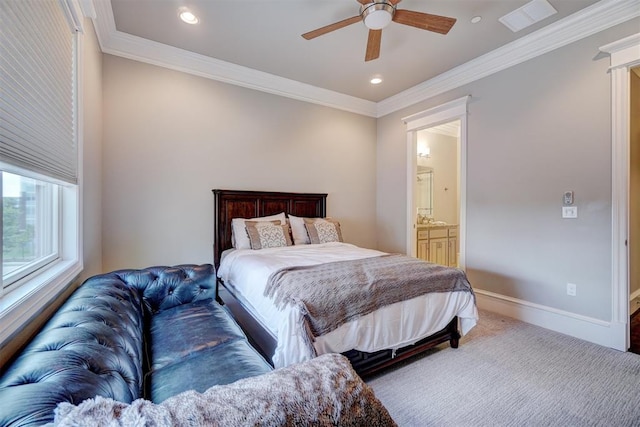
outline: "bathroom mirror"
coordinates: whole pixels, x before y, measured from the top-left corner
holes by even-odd
[[[421,223],[427,219],[433,217],[433,169],[431,168],[419,165],[417,171],[416,197],[417,217],[417,222]]]

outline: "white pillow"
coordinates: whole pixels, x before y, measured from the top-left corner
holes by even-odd
[[[297,217],[292,215],[288,215],[289,222],[291,229],[293,240],[294,245],[299,245],[310,244],[310,240],[305,226],[304,217]]]
[[[286,216],[284,212],[278,214],[264,217],[245,219],[247,218],[232,218],[232,244],[235,249],[250,249],[251,245],[248,234],[246,230],[245,221],[263,221],[280,220],[283,224],[286,223]]]

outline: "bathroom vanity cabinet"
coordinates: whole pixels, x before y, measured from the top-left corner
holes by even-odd
[[[458,225],[417,225],[417,257],[424,260],[435,263],[448,266],[456,267],[458,263]]]

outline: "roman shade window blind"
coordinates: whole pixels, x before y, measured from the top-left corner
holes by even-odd
[[[63,1],[49,0],[1,0],[0,5],[0,161],[73,184],[77,184],[77,152],[75,98],[75,75],[76,37],[67,3]]]

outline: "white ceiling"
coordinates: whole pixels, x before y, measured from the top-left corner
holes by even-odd
[[[191,60],[191,68],[202,67],[202,56],[213,59],[210,68],[223,69],[221,80],[248,86],[265,86],[269,92],[285,92],[301,99],[322,97],[327,94],[345,96],[342,100],[317,102],[327,105],[344,101],[353,104],[345,109],[372,115],[380,115],[367,109],[441,77],[470,63],[476,63],[510,45],[512,52],[520,52],[518,45],[526,39],[552,44],[534,36],[552,27],[555,32],[564,25],[579,22],[578,16],[584,16],[589,20],[587,28],[597,31],[628,19],[629,5],[638,0],[548,0],[558,13],[515,34],[498,21],[500,17],[526,4],[529,0],[402,0],[397,8],[453,17],[458,20],[447,36],[403,25],[393,22],[383,30],[380,58],[369,62],[364,61],[368,30],[359,22],[311,40],[304,40],[300,34],[358,14],[360,4],[355,0],[110,0],[92,0],[99,17],[97,31],[103,51],[144,60],[181,69],[180,58]],[[178,20],[178,9],[186,6],[201,19],[198,25],[188,25]],[[271,78],[286,83],[286,89],[273,89],[268,82]],[[382,85],[372,86],[368,79],[378,74],[384,78]],[[171,46],[172,59],[167,59],[162,47]],[[600,15],[609,15],[609,10],[622,15],[599,20]],[[312,95],[294,95],[299,90],[310,93],[310,87],[317,92]],[[475,25],[470,22],[473,16],[482,16],[481,22]],[[494,55],[492,69],[499,68],[499,57]],[[626,10],[618,13],[622,7],[612,8],[617,3],[625,4]],[[211,77],[212,71],[198,72],[194,73]],[[572,34],[565,34],[567,42],[573,41]],[[153,41],[147,47],[140,41]],[[504,57],[505,64],[513,59]]]

